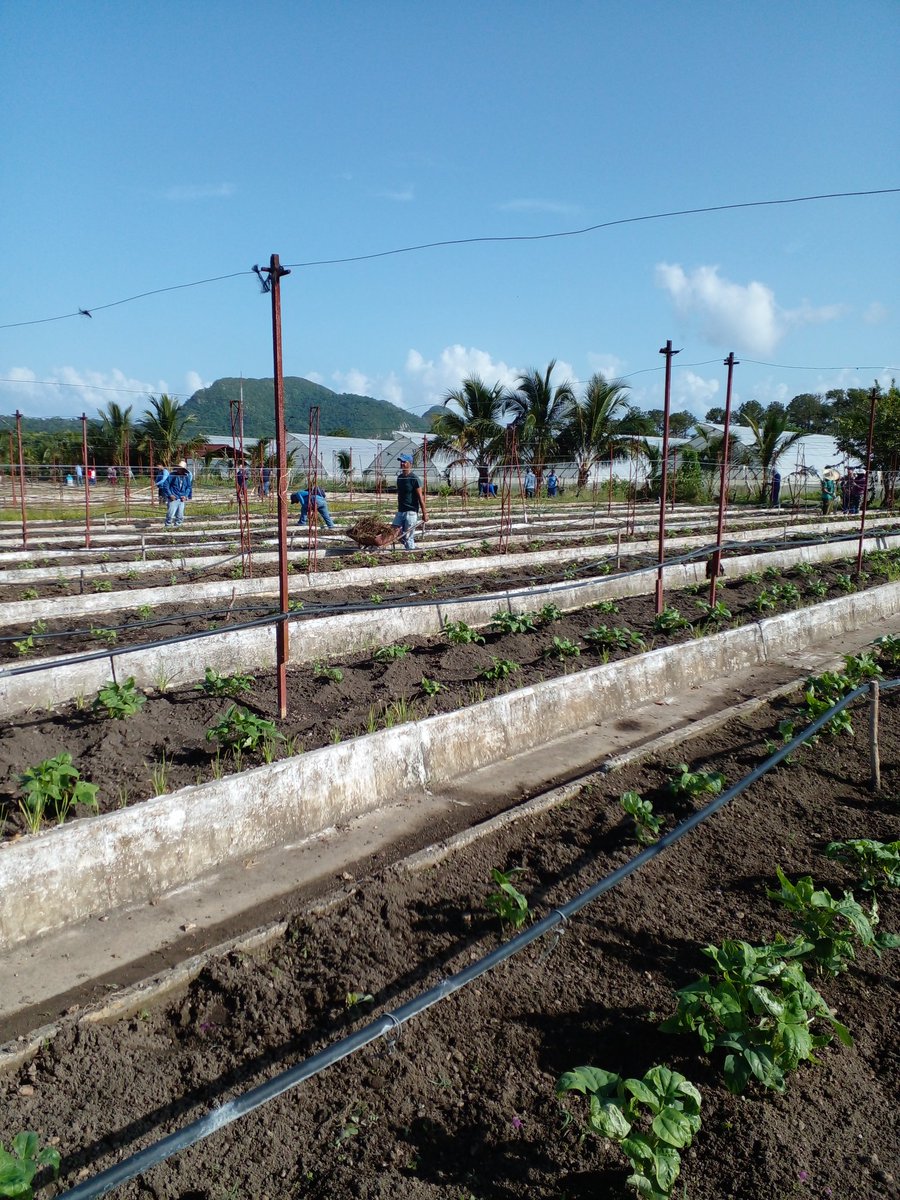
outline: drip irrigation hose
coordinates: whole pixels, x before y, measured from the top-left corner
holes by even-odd
[[[868,691],[868,684],[854,689],[732,787],[621,866],[566,903],[553,909],[548,915],[457,974],[443,979],[439,984],[268,1081],[209,1111],[202,1117],[59,1196],[59,1200],[95,1200],[273,1100],[360,1049],[399,1029],[404,1023],[457,992],[560,925],[566,926],[569,918],[651,861],[773,769],[816,733],[839,712]],[[900,686],[899,680],[878,682],[884,690]]]

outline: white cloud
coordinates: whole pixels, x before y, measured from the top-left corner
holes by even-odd
[[[877,301],[871,303],[866,309],[863,314],[863,319],[865,323],[873,325],[881,324],[887,321],[889,315],[889,311],[885,305]]]
[[[792,310],[783,309],[776,302],[772,289],[756,280],[746,284],[735,283],[720,276],[718,266],[700,266],[688,274],[679,264],[659,263],[656,268],[656,284],[668,292],[680,317],[697,323],[703,337],[711,343],[749,353],[770,354],[790,330],[801,326],[835,320],[844,310],[842,306],[833,305],[816,307],[805,301],[799,308]]]
[[[415,198],[415,193],[412,185],[400,190],[383,190],[375,193],[377,198],[389,200],[394,202],[407,203],[412,202]]]
[[[455,344],[444,348],[436,359],[426,359],[418,350],[410,349],[406,362],[406,375],[409,383],[410,399],[407,405],[421,412],[430,405],[442,403],[448,391],[459,387],[464,379],[472,375],[480,376],[489,386],[498,381],[505,386],[514,387],[521,369],[494,360],[488,352],[475,348]],[[561,381],[568,376],[575,377],[568,364],[559,364],[555,376]]]
[[[210,387],[212,381],[204,381],[198,372],[191,370],[186,373],[186,391],[188,396],[192,396],[196,391]]]
[[[600,354],[589,352],[587,356],[587,360],[591,373],[602,373],[606,379],[620,378],[626,365],[624,360],[613,354]]]
[[[554,215],[570,217],[581,211],[579,206],[568,203],[535,198],[517,198],[494,206],[498,211],[507,212],[545,213]]]
[[[714,405],[720,386],[719,380],[704,378],[689,370],[673,373],[672,388],[672,407],[677,411],[690,411],[699,416],[703,416],[706,410]]]
[[[235,193],[235,186],[227,182],[213,184],[195,184],[175,185],[167,189],[164,193],[165,199],[176,202],[189,202],[201,200],[228,198]]]
[[[143,412],[148,395],[168,390],[165,380],[150,383],[131,378],[117,368],[106,371],[83,371],[68,366],[49,370],[39,378],[28,368],[15,367],[0,371],[0,411],[13,411],[17,408],[26,416],[80,416],[82,412],[92,416],[110,400],[126,407],[133,404],[136,415]]]

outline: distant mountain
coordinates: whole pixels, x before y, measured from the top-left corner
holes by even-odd
[[[427,432],[431,425],[430,416],[419,417],[404,408],[371,397],[344,393],[340,394],[301,377],[284,377],[286,427],[290,432],[303,433],[309,429],[309,408],[316,404],[320,409],[319,428],[323,436],[333,429],[345,429],[350,436],[377,438],[388,438],[394,430],[405,428],[417,432]],[[212,435],[227,433],[231,430],[230,401],[240,396],[241,379],[223,378],[194,393],[184,406],[184,410],[196,417],[198,431]],[[274,436],[273,379],[243,379],[243,422],[245,437],[256,438]]]

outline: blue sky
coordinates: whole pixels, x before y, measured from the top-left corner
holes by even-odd
[[[142,411],[147,392],[187,395],[217,377],[272,375],[270,305],[249,269],[277,252],[286,265],[350,258],[446,239],[531,237],[676,210],[900,187],[900,105],[894,85],[900,18],[899,0],[608,1],[422,2],[267,3],[10,0],[0,11],[0,99],[3,109],[0,245],[0,414],[77,415],[113,399]],[[596,370],[626,377],[641,407],[662,407],[662,345],[674,341],[673,405],[700,414],[724,401],[724,356],[736,352],[735,399],[786,400],[800,392],[884,382],[900,372],[900,193],[744,208],[615,225],[578,236],[456,245],[333,265],[296,267],[282,283],[284,371],[423,411],[472,372],[513,385],[518,372],[558,359],[557,378],[584,381]],[[127,297],[219,276],[232,277],[117,304]]]

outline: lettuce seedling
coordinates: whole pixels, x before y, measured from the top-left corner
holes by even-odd
[[[822,996],[809,983],[797,956],[804,953],[807,945],[802,938],[789,943],[778,937],[772,945],[754,946],[742,941],[725,940],[720,947],[708,946],[703,951],[716,966],[715,977],[707,975],[677,992],[679,1008],[659,1028],[668,1033],[697,1033],[707,1054],[719,1047],[727,1051],[724,1063],[724,1081],[731,1093],[741,1094],[753,1078],[766,1087],[782,1093],[786,1085],[785,1075],[804,1061],[816,1062],[814,1050],[829,1043],[833,1033],[846,1045],[853,1044],[848,1030],[835,1018]],[[816,1022],[830,1027],[825,1033],[812,1032]]]
[[[494,614],[490,621],[490,627],[503,634],[511,634],[530,633],[536,631],[536,615],[528,612],[516,613],[505,610],[501,610]]]
[[[491,681],[499,681],[505,679],[515,672],[519,671],[521,668],[519,664],[512,660],[500,659],[492,655],[492,665],[483,669],[479,674],[479,678]]]
[[[107,715],[112,719],[119,720],[127,718],[140,710],[146,702],[146,697],[135,688],[134,676],[128,677],[122,685],[110,680],[100,691],[94,703],[95,710],[104,709]]]
[[[655,616],[653,623],[654,632],[671,632],[690,627],[690,622],[682,616],[679,610],[665,605],[660,613]]]
[[[620,802],[625,812],[633,818],[636,836],[641,845],[648,845],[654,843],[658,838],[663,819],[653,813],[652,803],[642,798],[637,791],[626,791],[620,798]]]
[[[50,1167],[54,1176],[58,1175],[60,1164],[60,1154],[56,1148],[48,1146],[40,1148],[38,1135],[33,1132],[21,1132],[12,1139],[10,1152],[0,1145],[0,1197],[16,1197],[20,1200],[33,1200],[33,1179],[40,1167]]]
[[[524,868],[513,868],[506,874],[495,868],[491,870],[492,879],[499,889],[487,897],[486,906],[499,917],[502,923],[508,923],[514,929],[520,929],[527,919],[529,910],[528,900],[511,882],[513,878],[524,870]]]
[[[900,936],[888,933],[875,934],[878,917],[877,901],[873,897],[871,910],[867,913],[849,891],[839,901],[826,889],[815,889],[811,876],[805,876],[792,883],[778,866],[776,872],[781,888],[767,891],[768,898],[779,902],[794,914],[794,919],[806,939],[801,956],[811,958],[820,970],[833,974],[842,972],[856,956],[854,941],[880,955],[882,950],[900,947]]]
[[[544,656],[550,658],[557,658],[561,660],[572,657],[580,656],[581,652],[580,646],[575,642],[570,639],[554,636],[551,645],[545,649]]]
[[[256,750],[266,739],[273,743],[283,740],[283,735],[279,733],[274,722],[259,717],[242,707],[232,704],[226,710],[217,723],[206,731],[206,741],[218,741],[225,748],[234,752],[242,752],[246,750]]]
[[[227,675],[220,674],[210,667],[206,667],[204,681],[196,685],[196,689],[210,696],[222,698],[226,697],[236,699],[241,695],[251,692],[256,679],[252,676],[239,674]]]
[[[444,621],[444,633],[450,643],[455,645],[462,644],[484,644],[485,638],[475,630],[462,621],[456,622]]]
[[[829,843],[825,850],[826,856],[856,866],[861,872],[859,887],[868,891],[874,890],[880,885],[884,885],[900,887],[900,841],[885,843],[868,839],[852,839],[846,841]]]
[[[64,822],[72,805],[80,802],[96,810],[98,803],[96,797],[99,786],[82,781],[79,770],[72,765],[72,756],[64,752],[25,770],[18,780],[24,797],[19,801],[20,811],[30,832],[38,832],[48,809],[60,824]]]
[[[701,1096],[696,1087],[682,1075],[664,1066],[654,1066],[640,1079],[623,1079],[614,1073],[592,1067],[581,1067],[563,1074],[556,1085],[557,1095],[574,1090],[589,1098],[588,1129],[615,1141],[631,1163],[632,1172],[627,1181],[644,1200],[665,1200],[671,1195],[681,1169],[680,1150],[687,1148],[700,1128]]]
[[[708,794],[713,795],[717,794],[721,791],[725,781],[725,776],[720,772],[691,772],[686,763],[680,763],[668,769],[672,772],[669,782],[669,790],[674,796],[687,799]]]
[[[396,644],[382,647],[373,653],[373,661],[379,663],[386,663],[400,659],[411,653],[412,647],[406,644]]]

